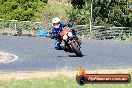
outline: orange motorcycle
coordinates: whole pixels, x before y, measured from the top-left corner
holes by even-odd
[[[64,43],[64,47],[63,45],[64,51],[72,53],[73,53],[77,54],[75,55],[81,57],[82,55],[82,53],[80,49],[81,48],[79,44],[76,39],[74,39],[72,31],[72,29],[71,29],[67,27],[68,28],[64,28],[62,32],[60,34],[62,39]]]

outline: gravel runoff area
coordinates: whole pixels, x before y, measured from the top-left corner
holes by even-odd
[[[0,52],[0,63],[8,63],[14,61],[18,59],[18,56],[8,53],[2,52]]]

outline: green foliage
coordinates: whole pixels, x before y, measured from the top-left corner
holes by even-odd
[[[44,7],[46,2],[47,4],[47,0],[1,0],[0,3],[1,7],[0,8],[0,18],[7,19],[13,19],[23,21],[34,20],[35,16],[35,13],[39,11],[39,9],[43,8],[43,5]]]
[[[32,19],[34,15],[33,11],[31,10],[33,9],[28,9],[26,10],[19,8],[18,9],[11,13],[10,12],[10,17],[12,17],[8,19],[14,18],[16,20],[21,20],[19,21],[23,20],[22,21],[32,20]]]
[[[83,8],[84,4],[85,6],[85,1],[83,0],[71,0],[71,5],[72,3],[73,7],[78,8]]]
[[[87,8],[81,9],[79,9],[75,8],[77,9],[73,8],[69,10],[67,10],[67,14],[69,15],[69,19],[71,19],[74,25],[75,24],[80,24],[81,25],[90,23],[89,22],[88,16],[87,12],[88,14],[88,9]]]
[[[89,23],[88,16],[87,12],[88,14],[88,10],[89,9],[85,8],[85,2],[87,1],[83,0],[71,0],[71,5],[72,3],[73,8],[71,8],[71,9],[66,11],[69,17],[69,19],[71,19],[73,23],[73,25],[80,24],[80,25],[87,24]]]
[[[132,22],[131,16],[132,17],[131,13],[128,11],[127,0],[119,0],[121,1],[117,0],[116,1],[114,0],[93,0],[93,15],[92,13],[93,17],[93,24],[96,25],[110,25],[112,24],[114,26],[123,26],[130,27],[132,26],[131,22]],[[72,0],[71,4],[73,5],[74,9],[73,8],[69,15],[71,18],[76,19],[76,18],[78,19],[76,23],[77,24],[87,24],[87,19],[88,21],[87,17],[86,12],[90,11],[90,4],[92,0],[82,0],[80,1],[84,1],[85,5],[80,5],[81,4],[76,2],[79,0]],[[85,14],[81,14],[82,9],[83,10],[85,11]],[[79,5],[82,8],[78,8]],[[82,22],[81,23],[79,19],[81,19]],[[78,7],[76,8],[74,7]],[[82,7],[83,6],[83,9]]]
[[[47,0],[39,0],[45,3],[47,3],[49,1]]]
[[[111,24],[115,26],[125,26],[130,27],[131,25],[131,24],[128,11],[127,8],[127,2],[117,2],[109,0],[110,1],[100,0],[102,1],[98,0],[97,2],[94,2],[93,7],[93,18],[95,22],[95,25],[98,25],[99,22],[100,24],[102,20],[105,24]],[[99,18],[101,19],[98,19]]]
[[[89,20],[90,14],[89,16],[90,9],[90,5],[91,1],[93,1],[93,21],[92,19],[93,25],[105,25],[122,26],[131,27],[132,25],[132,16],[130,12],[128,10],[127,1],[125,0],[116,0],[116,1],[114,0],[70,0],[72,7],[69,5],[67,6],[61,5],[57,3],[51,4],[47,4],[48,0],[0,0],[0,18],[5,19],[13,19],[21,21],[40,21],[51,22],[52,18],[53,18],[56,16],[60,17],[63,20],[61,21],[65,21],[68,19],[68,15],[69,17],[74,23],[75,24],[89,24]]]
[[[11,19],[22,21],[40,21],[51,22],[52,19],[57,16],[61,18],[62,21],[66,21],[68,16],[67,15],[66,11],[64,11],[68,9],[72,7],[70,6],[65,6],[61,4],[51,3],[49,5],[48,0],[1,0],[0,3],[1,4],[0,11],[0,18],[2,19],[13,20]]]

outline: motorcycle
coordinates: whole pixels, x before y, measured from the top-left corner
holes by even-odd
[[[77,41],[77,40],[73,38],[73,36],[72,29],[71,29],[68,27],[64,28],[63,29],[63,30],[60,34],[62,39],[64,43],[63,47],[64,51],[72,53],[75,53],[76,55],[77,56],[82,57],[82,53],[80,49],[81,49],[80,45]]]

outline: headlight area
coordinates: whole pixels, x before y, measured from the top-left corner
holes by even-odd
[[[63,38],[65,40],[69,37],[66,35],[64,35]]]
[[[69,32],[68,35],[69,37],[73,37],[73,36],[72,32]]]

